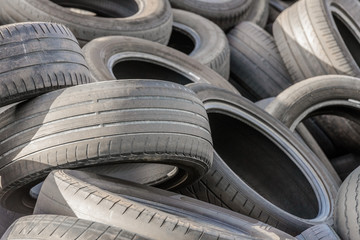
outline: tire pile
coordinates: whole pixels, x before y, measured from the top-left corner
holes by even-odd
[[[0,0],[0,234],[3,239],[292,239],[308,240],[360,239],[360,126],[360,2],[356,0],[301,0],[297,1],[265,0],[102,0]]]

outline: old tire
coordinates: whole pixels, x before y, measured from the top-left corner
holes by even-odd
[[[49,240],[60,240],[64,239],[71,240],[104,239],[131,240],[129,239],[140,240],[144,240],[148,239],[135,233],[129,232],[122,229],[99,223],[71,217],[56,215],[29,215],[31,216],[26,216],[19,219],[11,226],[0,240],[15,240],[26,239]]]
[[[171,33],[172,23],[172,13],[169,2],[165,0],[132,0],[119,2],[115,0],[97,1],[77,0],[73,1],[61,0],[3,0],[1,4],[0,17],[1,24],[29,21],[45,21],[61,23],[67,26],[74,34],[82,45],[95,38],[112,35],[121,35],[137,37],[146,39],[164,44],[167,43]],[[84,9],[96,13],[96,16],[80,14],[71,10],[71,8]]]
[[[69,29],[62,25],[54,23],[35,22],[33,23],[20,23],[0,26],[0,107],[16,102],[32,98],[50,91],[70,86],[87,83],[92,81],[86,62],[76,39]]]
[[[281,93],[277,97],[265,110],[281,121],[293,131],[301,121],[312,116],[329,114],[347,118],[359,123],[358,113],[359,109],[358,103],[360,100],[358,90],[360,87],[360,79],[348,76],[332,75],[321,76],[308,79],[295,84]],[[347,119],[328,116],[320,116],[315,119],[319,126],[325,129],[327,133],[335,132],[330,139],[334,139],[338,136],[345,140],[349,150],[358,151],[358,146],[359,132],[354,130],[355,126]]]
[[[83,52],[91,72],[98,81],[118,79],[138,79],[136,78],[157,79],[170,81],[185,85],[190,83],[197,82],[209,83],[219,87],[227,89],[233,92],[237,93],[236,89],[226,80],[209,68],[181,52],[166,46],[141,39],[117,36],[113,36],[96,39],[90,42],[83,48]],[[143,69],[139,72],[137,69]]]
[[[108,181],[101,181],[97,182],[92,180],[89,174],[80,174],[76,171],[59,170],[51,172],[44,182],[34,211],[35,213],[50,214],[62,214],[92,221],[95,220],[107,224],[154,239],[198,239],[202,237],[205,239],[233,239],[237,236],[241,236],[240,232],[238,235],[216,225],[212,225],[206,222],[196,222],[188,218],[181,216],[177,216],[177,213],[167,213],[152,207],[133,201],[115,193],[117,186],[116,180]],[[92,211],[87,210],[92,208]]]
[[[356,76],[360,77],[360,69],[359,65],[360,61],[359,41],[360,35],[359,28],[360,18],[358,13],[360,10],[360,2],[351,0],[306,0],[297,2],[282,12],[275,22],[273,28],[273,32],[277,45],[292,78],[296,82],[312,77],[330,74],[334,74]]]
[[[0,164],[1,185],[0,193],[2,205],[8,209],[18,212],[31,213],[35,201],[29,197],[29,190],[46,176],[52,169],[61,168],[76,168],[113,163],[159,163],[178,167],[177,175],[161,185],[164,189],[175,187],[179,184],[188,184],[205,174],[211,165],[212,159],[212,144],[207,116],[202,104],[192,91],[180,85],[160,81],[130,80],[128,81],[111,81],[88,84],[56,91],[44,95],[11,108],[0,115],[0,128],[2,145]]]
[[[283,62],[277,48],[273,37],[258,26],[250,22],[242,22],[229,32],[227,36],[229,41],[231,53],[231,71],[233,80],[249,92],[257,101],[265,98],[274,97],[283,90],[291,85],[291,79]]]
[[[341,238],[341,239],[345,240],[358,239],[359,235],[360,224],[358,220],[358,217],[360,213],[359,202],[359,198],[360,172],[360,167],[359,167],[351,173],[345,180],[341,186],[338,193],[336,201],[334,219],[334,228]]]
[[[312,227],[306,230],[296,237],[299,240],[324,240],[322,239],[331,240],[341,240],[332,227],[326,224],[321,224]]]
[[[210,171],[198,182],[180,191],[184,194],[225,207],[264,222],[290,234],[298,234],[311,226],[322,223],[332,223],[332,219],[334,202],[338,187],[338,183],[327,170],[317,157],[288,130],[285,126],[249,101],[243,98],[204,84],[193,84],[191,87],[203,102],[208,113],[215,148],[213,165]],[[253,146],[259,146],[260,150]]]
[[[172,34],[168,46],[169,46],[187,54],[201,63],[209,67],[226,79],[228,79],[230,71],[230,53],[228,41],[223,31],[215,24],[209,20],[193,13],[177,9],[173,9],[173,13],[174,17]],[[184,41],[185,37],[188,41]]]
[[[186,10],[197,14],[202,16],[212,21],[225,31],[238,24],[245,15],[251,4],[250,0],[213,0],[170,0],[171,6],[175,8]]]

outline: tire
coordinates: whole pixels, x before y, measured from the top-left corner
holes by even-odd
[[[330,114],[345,117],[351,120],[355,120],[359,123],[357,110],[359,110],[358,101],[360,101],[358,93],[358,89],[360,89],[360,79],[348,76],[330,75],[308,79],[295,84],[277,96],[275,100],[266,108],[266,111],[278,119],[293,131],[301,121],[311,116]],[[346,127],[343,120],[335,122],[331,121],[331,128],[327,127],[327,132],[336,131],[342,131],[349,129],[350,133],[334,134],[334,136],[338,135],[347,136],[348,141],[355,143],[358,146],[358,142],[351,139],[358,137],[358,133],[351,131],[351,126]],[[315,119],[322,125],[320,119]],[[327,167],[331,168],[330,164],[327,164]],[[332,120],[328,116],[327,120]],[[353,147],[354,149],[358,147]]]
[[[250,22],[242,22],[231,31],[228,35],[231,53],[231,69],[233,80],[235,81],[254,96],[257,101],[265,98],[273,97],[291,85],[290,77],[278,51],[273,38],[266,32],[258,26]]]
[[[206,113],[201,102],[194,93],[181,85],[158,81],[136,80],[130,81],[111,81],[95,83],[60,90],[49,93],[14,107],[0,115],[1,149],[0,173],[2,184],[0,191],[1,203],[7,209],[22,213],[31,213],[34,205],[34,199],[30,198],[29,191],[34,185],[43,180],[52,169],[61,168],[75,168],[88,167],[105,164],[129,163],[156,163],[175,166],[178,168],[177,174],[159,187],[167,189],[192,182],[204,175],[212,164],[212,142]]]
[[[269,0],[252,0],[251,6],[250,9],[248,9],[246,16],[243,20],[255,23],[256,24],[262,28],[264,28],[266,25],[268,19],[269,13]]]
[[[156,79],[170,81],[185,85],[194,82],[203,82],[212,84],[221,88],[227,89],[233,92],[237,93],[236,89],[226,80],[207,67],[188,56],[172,48],[145,40],[118,36],[114,36],[95,39],[83,47],[83,52],[86,60],[93,75],[98,81],[118,79],[139,79],[137,78]],[[142,68],[142,72],[137,70]]]
[[[173,15],[174,17],[172,34],[168,46],[176,49],[186,54],[187,54],[201,63],[209,67],[227,80],[229,78],[230,68],[230,53],[228,41],[223,31],[215,24],[207,19],[193,13],[176,9],[173,9]]]
[[[356,76],[360,77],[360,51],[358,51],[360,45],[358,41],[360,34],[358,30],[360,19],[358,12],[360,11],[360,2],[351,0],[306,0],[304,1],[299,1],[288,8],[276,19],[273,28],[274,37],[280,53],[293,80],[296,82],[309,78],[322,75],[332,74]]]
[[[12,211],[10,211],[4,208],[0,207],[0,236],[2,236],[14,221],[23,216],[22,214],[19,214]]]
[[[55,186],[63,196],[68,196],[64,189],[54,182],[53,178],[68,178],[77,179],[107,191],[111,191],[114,195],[118,195],[127,199],[167,213],[182,217],[201,224],[208,224],[217,226],[235,234],[239,234],[246,239],[252,238],[261,239],[292,239],[291,236],[267,225],[263,223],[223,208],[174,193],[155,188],[133,183],[126,181],[102,177],[93,173],[88,173],[77,171],[65,170],[61,173],[57,172],[49,176],[50,183],[45,183],[37,203],[35,211],[38,213],[48,213],[53,211],[54,206],[58,205],[57,201],[58,193],[53,194]],[[58,208],[57,212],[61,212]],[[261,229],[260,231],[255,229]]]
[[[0,26],[0,103],[0,107],[23,100],[29,99],[50,91],[70,86],[91,82],[90,73],[83,55],[77,41],[69,29],[60,24],[36,22],[38,23],[22,23]]]
[[[170,4],[165,0],[129,0],[125,2],[120,2],[115,0],[97,1],[77,0],[73,1],[61,0],[3,0],[0,12],[0,22],[4,24],[17,22],[32,21],[45,21],[61,23],[67,26],[74,34],[82,46],[93,39],[105,36],[114,35],[123,35],[142,38],[157,42],[164,44],[168,42],[171,33],[172,23],[172,14]],[[83,14],[79,11],[73,11],[70,9],[84,9],[95,13],[96,17],[90,14]]]
[[[326,224],[321,224],[312,227],[306,230],[296,237],[299,240],[320,240],[324,239],[329,240],[341,240],[334,230],[328,225]]]
[[[297,234],[316,224],[332,222],[333,206],[338,187],[337,182],[327,170],[317,157],[284,126],[250,101],[222,90],[203,84],[195,84],[188,86],[195,91],[203,102],[207,110],[215,148],[213,164],[209,172],[198,182],[184,189],[179,190],[182,194],[194,197],[229,209],[259,220],[286,232],[292,235]]]
[[[215,0],[217,1],[209,0],[174,0],[170,0],[171,6],[174,8],[182,9],[191,12],[195,13],[204,17],[212,21],[218,25],[222,30],[226,31],[238,24],[245,15],[247,10],[251,7],[251,0],[227,0],[223,1]]]
[[[0,240],[15,240],[26,239],[49,240],[60,240],[64,239],[71,240],[104,239],[131,240],[131,239],[138,240],[142,240],[149,239],[138,235],[138,234],[126,231],[122,229],[106,225],[101,223],[88,221],[86,220],[63,216],[55,215],[29,215],[21,218],[14,223],[8,230]]]
[[[341,186],[338,193],[336,201],[335,209],[334,222],[334,228],[342,240],[358,239],[360,226],[359,227],[358,217],[360,209],[359,208],[359,200],[358,196],[359,192],[359,183],[360,169],[359,167],[351,173],[345,180]]]
[[[145,205],[135,202],[113,192],[118,188],[116,182],[108,181],[100,181],[96,186],[92,184],[96,181],[78,175],[74,172],[63,170],[51,172],[44,182],[41,190],[39,196],[34,213],[53,214],[61,214],[88,220],[100,222],[121,228],[127,231],[134,232],[152,239],[179,239],[183,240],[190,239],[231,239],[240,238],[241,234],[235,234],[220,227],[204,222],[196,222],[186,218],[167,213]],[[87,210],[92,208],[92,212]]]

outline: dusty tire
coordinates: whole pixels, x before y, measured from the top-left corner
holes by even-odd
[[[19,219],[11,226],[1,239],[2,240],[28,239],[47,240],[60,240],[64,239],[71,240],[104,239],[131,240],[129,239],[140,240],[144,240],[149,239],[127,231],[122,229],[99,223],[76,218],[56,215],[29,215],[31,216],[26,216]]]
[[[306,230],[296,237],[299,240],[324,240],[322,239],[331,240],[341,240],[332,227],[326,224],[321,224],[312,227]]]
[[[172,33],[168,45],[169,46],[187,54],[201,63],[209,67],[226,79],[228,79],[230,71],[230,53],[228,41],[223,31],[215,24],[209,20],[193,13],[176,9],[173,9],[173,16],[174,16]],[[188,41],[184,41],[185,37]],[[185,45],[187,42],[189,46]]]
[[[11,108],[0,115],[0,128],[2,145],[1,149],[0,170],[2,185],[0,190],[1,204],[8,209],[31,214],[34,200],[29,197],[29,188],[41,181],[52,169],[61,168],[77,168],[112,163],[156,163],[177,166],[178,170],[176,176],[160,186],[167,188],[175,187],[179,184],[188,184],[205,174],[211,165],[212,157],[212,147],[208,120],[205,110],[201,102],[192,91],[180,85],[160,81],[130,80],[128,81],[111,81],[88,84],[56,91],[44,95]]]
[[[146,39],[164,44],[167,43],[171,33],[172,23],[172,13],[169,2],[165,0],[130,0],[126,2],[121,2],[112,0],[100,1],[95,1],[77,0],[73,1],[61,0],[4,0],[1,2],[0,19],[1,24],[29,21],[45,21],[61,23],[67,26],[74,34],[82,45],[95,38],[112,35],[121,35],[137,37]],[[81,14],[70,10],[69,8],[79,8],[94,12],[100,16]]]
[[[231,71],[233,80],[245,89],[257,100],[275,96],[283,90],[291,85],[291,79],[283,62],[274,41],[273,37],[258,26],[250,22],[242,22],[229,32],[227,36],[229,41],[231,53]]]
[[[16,102],[28,99],[50,91],[70,86],[91,82],[92,80],[86,62],[76,39],[68,28],[60,24],[36,22],[38,23],[20,23],[0,26],[0,107]]]
[[[212,87],[194,83],[191,87],[203,102],[208,113],[215,150],[212,169],[200,181],[180,191],[181,193],[222,206],[257,219],[286,232],[290,234],[297,234],[314,225],[326,222],[332,223],[333,206],[338,187],[337,182],[313,153],[303,144],[284,126],[275,119],[246,99]],[[296,150],[287,152],[286,148]],[[262,150],[253,147],[258,145]]]
[[[351,0],[306,0],[299,1],[288,8],[276,19],[273,28],[273,32],[277,45],[292,78],[296,82],[312,77],[330,74],[334,74],[356,76],[360,76],[360,69],[359,65],[360,61],[360,45],[357,39],[360,38],[359,26],[360,18],[358,13],[360,12],[360,2]]]
[[[295,84],[277,96],[277,98],[265,109],[272,115],[277,118],[293,131],[300,122],[305,119],[312,116],[329,114],[344,117],[342,118],[327,116],[320,116],[315,119],[319,126],[323,128],[333,142],[336,149],[337,145],[335,141],[337,136],[347,143],[342,143],[342,149],[358,152],[358,140],[360,136],[354,124],[346,119],[359,123],[358,114],[359,108],[358,103],[360,99],[358,92],[360,85],[360,79],[348,76],[330,75],[325,76],[320,76],[305,80]],[[332,136],[329,135],[331,132]]]
[[[206,222],[196,222],[188,218],[169,213],[164,212],[126,198],[113,192],[118,188],[116,180],[95,182],[88,174],[82,174],[75,171],[60,170],[51,172],[45,180],[39,195],[34,212],[46,214],[62,214],[92,221],[95,220],[107,224],[154,239],[199,239],[202,237],[205,239],[233,239],[243,235],[231,232],[219,226],[212,225]],[[92,211],[87,210],[92,208]]]
[[[151,187],[133,183],[126,181],[102,177],[95,174],[76,171],[65,170],[62,174],[70,178],[79,179],[87,183],[106,190],[111,191],[114,195],[118,195],[127,199],[170,214],[173,214],[180,217],[184,217],[200,224],[206,223],[211,225],[215,225],[226,230],[243,236],[246,238],[267,239],[265,238],[278,239],[292,238],[290,236],[282,232],[263,223],[226,209],[175,193]],[[35,211],[38,213],[49,213],[54,210],[50,210],[55,206],[59,206],[56,201],[58,192],[54,194],[53,188],[59,188],[60,193],[67,197],[69,196],[59,184],[54,182],[51,178],[59,177],[60,173],[55,173],[51,175],[47,181],[51,180],[51,184],[45,183],[37,203]],[[72,202],[70,205],[74,206]],[[260,231],[255,229],[261,229]]]
[[[209,0],[170,0],[171,6],[175,8],[186,10],[197,14],[202,16],[212,21],[225,31],[238,24],[245,15],[251,4],[251,0],[227,0],[223,1],[215,0],[217,1]]]
[[[237,93],[236,89],[226,80],[209,68],[181,52],[166,46],[141,39],[117,36],[95,39],[84,46],[83,51],[85,58],[93,75],[98,81],[118,79],[135,79],[140,78],[165,80],[185,85],[190,83],[197,82],[209,83],[214,85],[231,91]],[[142,72],[137,70],[142,68]]]
[[[358,239],[359,235],[360,224],[358,220],[359,213],[360,211],[358,194],[359,196],[360,174],[360,167],[359,167],[351,173],[346,179],[341,186],[337,195],[334,218],[334,228],[341,238],[341,239],[345,240]]]

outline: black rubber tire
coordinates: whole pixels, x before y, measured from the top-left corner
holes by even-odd
[[[360,28],[360,2],[352,0],[304,0],[296,3],[282,12],[275,22],[273,28],[273,34],[282,57],[292,78],[295,82],[320,75],[335,74],[355,76],[360,76],[360,44],[358,39],[360,39],[360,33],[358,29]]]
[[[203,84],[195,84],[188,86],[195,91],[203,102],[208,113],[215,150],[212,168],[200,181],[179,192],[232,210],[257,219],[286,232],[290,234],[298,234],[313,225],[323,223],[332,222],[333,206],[338,187],[337,181],[332,176],[316,156],[303,144],[282,124],[251,102],[239,96],[234,95],[226,91]]]
[[[262,28],[251,22],[242,22],[227,34],[231,52],[231,66],[232,78],[258,100],[271,97],[274,97],[283,90],[291,85],[291,79],[283,62],[274,41],[273,37],[266,32]]]
[[[195,222],[190,219],[161,211],[126,198],[113,192],[118,188],[115,180],[111,181],[94,181],[87,174],[83,175],[74,172],[63,170],[58,170],[50,173],[44,182],[37,201],[34,213],[51,214],[61,214],[88,220],[101,222],[107,224],[154,239],[202,239],[234,239],[243,235],[233,233],[219,226],[212,225],[206,222]]]
[[[306,230],[296,237],[299,240],[341,240],[332,227],[326,224],[321,224],[312,227]]]
[[[332,75],[327,75],[308,79],[295,84],[281,93],[276,98],[265,110],[278,119],[293,131],[301,121],[312,116],[328,114],[341,116],[355,121],[359,124],[359,104],[360,98],[358,92],[360,88],[360,79],[348,76]],[[346,125],[347,122],[341,119],[327,117],[326,119],[317,118],[316,120],[322,127],[322,122],[330,126],[326,127],[328,133],[332,131],[336,132],[332,139],[336,138],[335,136],[346,136],[341,139],[347,139],[347,144],[353,144],[353,149],[358,151],[358,146],[359,133],[356,131],[352,131],[353,125]],[[338,132],[346,132],[341,134]]]
[[[239,23],[246,14],[251,5],[251,0],[203,0],[170,0],[171,6],[175,8],[186,10],[197,14],[202,16],[212,21],[218,25],[222,30],[226,31],[234,26]]]
[[[190,83],[197,82],[209,83],[219,87],[224,88],[236,93],[238,92],[230,83],[215,72],[197,61],[179,51],[163,45],[141,39],[118,36],[107,37],[95,39],[83,47],[83,52],[91,72],[98,81],[128,78],[137,78],[156,79],[170,81],[185,85]],[[142,63],[149,63],[153,65],[139,65],[138,62],[132,63],[131,60],[138,61]],[[161,69],[155,68],[156,67],[161,67]],[[139,68],[143,71],[138,71]],[[130,65],[125,64],[130,63]]]
[[[359,167],[351,173],[345,180],[341,186],[337,195],[335,208],[334,215],[334,228],[338,235],[344,240],[351,240],[359,238],[359,234],[360,224],[358,220],[358,217],[360,213],[359,202],[359,198],[360,172],[360,167]]]
[[[23,216],[23,214],[16,213],[12,211],[10,211],[4,208],[0,207],[0,236],[2,236],[14,221],[19,218]]]
[[[212,163],[212,143],[207,115],[202,103],[192,91],[180,85],[162,81],[146,80],[131,80],[127,81],[110,81],[88,84],[51,92],[11,108],[4,113],[0,115],[1,150],[0,172],[2,185],[0,190],[1,204],[7,209],[22,213],[31,213],[34,202],[29,195],[29,189],[42,180],[52,169],[61,168],[74,168],[87,167],[104,164],[131,163],[156,163],[177,166],[178,170],[177,175],[161,185],[165,189],[192,182],[199,178],[207,172]]]
[[[168,44],[167,45],[180,51],[184,47],[189,51],[189,46],[184,46],[183,38],[176,39],[177,34],[178,35],[189,38],[193,45],[193,49],[190,53],[182,51],[203,64],[209,67],[226,79],[229,79],[230,69],[230,51],[228,41],[223,31],[215,24],[209,20],[193,13],[177,9],[173,9],[173,14],[174,18],[173,23],[173,31]]]
[[[19,240],[23,239],[52,240],[79,240],[98,239],[131,240],[143,240],[150,239],[140,236],[135,233],[129,232],[119,228],[92,221],[70,217],[55,215],[29,215],[21,218],[14,223],[8,230],[0,240]]]
[[[121,35],[137,37],[146,39],[164,44],[167,44],[171,33],[172,25],[172,13],[170,5],[167,0],[128,0],[127,2],[114,0],[91,1],[86,0],[4,0],[1,2],[0,19],[0,23],[4,24],[17,22],[32,21],[45,21],[61,23],[67,26],[74,34],[82,46],[93,39],[100,37],[112,35]],[[99,17],[90,15],[82,14],[70,10],[69,7],[76,8],[85,9],[99,14]]]
[[[160,189],[133,183],[127,181],[110,178],[102,177],[93,173],[87,173],[78,171],[64,170],[62,176],[78,179],[101,189],[112,192],[114,195],[118,195],[127,199],[170,214],[189,219],[200,224],[206,224],[215,225],[228,231],[244,236],[244,238],[269,239],[291,239],[291,236],[267,225],[261,222],[226,209],[201,201],[171,192],[165,191]],[[70,197],[59,184],[52,180],[51,184],[45,183],[37,203],[35,211],[38,213],[47,213],[52,212],[54,207],[58,206],[58,194],[61,193],[65,198]],[[53,173],[46,182],[61,175],[59,173]],[[54,193],[54,187],[59,189],[59,193]],[[60,212],[59,208],[56,212]],[[261,229],[259,232],[257,229]]]
[[[33,23],[22,23],[0,26],[0,107],[16,102],[31,98],[53,90],[75,85],[92,82],[92,80],[86,62],[76,39],[68,28],[60,24],[50,23],[35,22]]]
[[[246,14],[246,15],[243,20],[246,21],[252,22],[263,28],[265,27],[268,19],[269,13],[269,0],[252,0],[252,1],[251,5]]]

